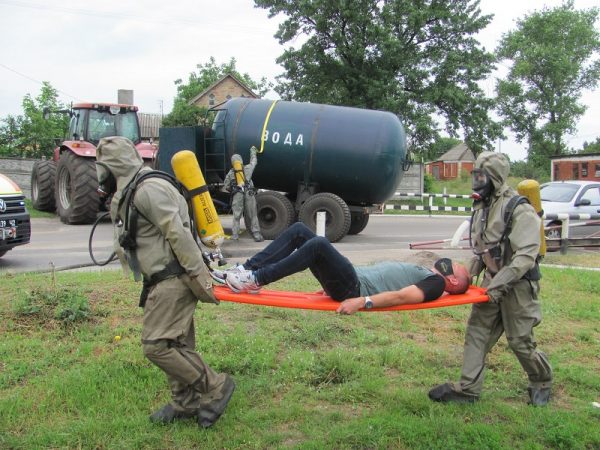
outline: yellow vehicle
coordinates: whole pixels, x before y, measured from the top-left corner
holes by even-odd
[[[30,239],[30,217],[25,205],[25,197],[18,185],[6,176],[0,173],[0,257],[4,256],[6,252],[16,246],[29,243]]]

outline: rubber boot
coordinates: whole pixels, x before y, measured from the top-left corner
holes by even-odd
[[[551,394],[551,388],[536,388],[528,387],[528,393],[531,400],[527,403],[533,406],[545,406],[548,404]]]
[[[176,411],[171,404],[167,404],[149,416],[150,421],[154,423],[164,424],[168,424],[173,422],[176,420],[193,418],[196,414],[196,412]]]
[[[474,395],[467,394],[461,391],[456,391],[452,383],[446,383],[437,386],[430,390],[428,395],[432,401],[441,402],[448,403],[446,402],[465,403],[473,403],[479,399],[479,397]]]
[[[198,419],[198,425],[204,428],[209,428],[219,419],[225,410],[230,400],[235,389],[235,384],[232,378],[227,374],[221,390],[221,397],[217,400],[215,400],[200,408],[197,413]]]

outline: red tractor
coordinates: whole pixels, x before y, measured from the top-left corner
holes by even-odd
[[[71,109],[60,111],[70,115],[69,130],[66,139],[55,148],[52,160],[39,161],[34,164],[31,181],[31,195],[34,208],[43,211],[52,211],[56,210],[62,222],[70,224],[84,224],[93,223],[101,206],[106,199],[102,199],[97,192],[98,186],[95,165],[96,148],[101,138],[109,136],[123,136],[129,138],[135,145],[141,156],[148,165],[152,165],[157,149],[156,145],[141,141],[140,128],[137,114],[138,108],[130,105],[99,103],[81,103],[72,105]]]

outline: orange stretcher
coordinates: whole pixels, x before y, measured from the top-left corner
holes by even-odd
[[[328,296],[319,292],[313,293],[281,291],[262,289],[259,294],[237,293],[232,292],[227,286],[215,286],[214,291],[217,300],[257,305],[276,307],[330,311],[335,311],[339,306],[340,302],[333,300]],[[447,307],[467,304],[487,302],[486,289],[471,285],[465,294],[453,295],[445,294],[436,300],[415,304],[372,309],[368,310],[363,309],[359,311],[374,312],[412,310]]]

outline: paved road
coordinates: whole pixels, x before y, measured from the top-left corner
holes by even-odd
[[[445,250],[438,248],[422,248],[410,250],[408,246],[412,243],[450,239],[466,217],[456,216],[433,216],[373,215],[364,231],[358,235],[348,236],[334,245],[354,263],[365,263],[387,259],[413,260],[419,262],[423,251],[432,251],[444,256],[465,260],[471,256],[470,250]],[[92,225],[73,226],[63,224],[57,219],[32,219],[32,238],[30,244],[13,249],[0,259],[0,273],[11,273],[50,270],[52,263],[58,271],[93,265],[88,252],[88,242]],[[247,234],[243,234],[238,242],[226,240],[221,249],[230,262],[241,261],[263,248],[269,242],[255,243]],[[105,260],[112,250],[112,225],[108,222],[103,222],[97,227],[93,242],[94,253],[97,260]],[[222,221],[226,230],[230,229],[232,216],[223,216]],[[111,263],[107,268],[118,268],[118,263]],[[99,269],[94,265],[93,270]],[[577,232],[581,233],[581,226]]]
[[[444,217],[402,216],[383,215],[372,216],[368,225],[360,235],[348,236],[334,246],[356,263],[362,263],[384,259],[403,258],[417,252],[409,250],[409,244],[416,242],[451,238],[457,228],[465,219],[464,217],[448,216]],[[62,224],[58,219],[32,219],[32,238],[29,244],[15,248],[0,259],[0,272],[20,272],[49,270],[52,263],[58,271],[92,264],[88,250],[89,237],[92,225],[75,226]],[[263,248],[268,242],[256,243],[245,234],[242,234],[240,242],[226,240],[223,246],[223,253],[232,261],[239,261]],[[96,229],[93,241],[94,254],[98,260],[105,260],[112,248],[112,225],[108,222],[103,222]],[[466,258],[468,251],[434,251]],[[231,216],[223,216],[222,221],[226,229],[231,226]],[[107,267],[118,267],[115,262]]]

